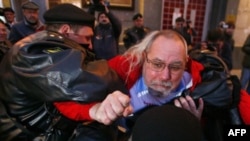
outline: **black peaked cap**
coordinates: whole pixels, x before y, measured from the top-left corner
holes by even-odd
[[[78,7],[68,3],[63,3],[65,4],[60,4],[46,11],[43,16],[46,24],[51,23],[65,23],[74,24],[85,25],[93,27],[95,19],[95,17],[90,14],[86,12],[82,9],[78,8]]]
[[[134,15],[132,19],[133,21],[139,19],[137,18],[142,18],[143,17],[142,14],[138,13]]]

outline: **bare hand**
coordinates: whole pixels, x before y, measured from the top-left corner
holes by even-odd
[[[100,0],[99,2],[104,6],[105,6],[104,0]]]
[[[111,94],[108,95],[104,101],[93,106],[90,110],[90,117],[95,120],[106,125],[108,125],[110,124],[119,117],[122,116],[126,117],[126,116],[130,115],[133,111],[132,107],[130,104],[130,97],[124,94],[119,91],[116,91]]]
[[[175,106],[186,109],[187,110],[194,114],[198,119],[200,119],[203,111],[204,106],[204,102],[203,102],[202,98],[199,98],[199,102],[198,109],[196,106],[194,100],[189,96],[185,96],[187,97],[181,97],[177,99],[176,98],[174,102]]]

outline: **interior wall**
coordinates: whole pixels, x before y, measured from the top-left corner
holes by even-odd
[[[161,29],[162,15],[162,6],[163,8],[162,1],[164,0],[144,0],[144,20],[145,26],[149,27],[152,30],[159,30]]]
[[[218,27],[218,26],[221,21],[225,21],[225,16],[227,5],[227,0],[213,0],[212,4],[212,8],[209,22],[209,29],[213,29]]]
[[[29,1],[27,0],[11,0],[11,4],[14,11],[15,11],[16,21],[21,21],[23,16],[21,8],[21,6],[23,3]]]
[[[240,0],[228,0],[227,4],[226,13],[226,21],[234,21],[235,23],[237,15],[237,14],[239,3]]]
[[[250,1],[248,0],[240,0],[239,3],[239,7],[237,11],[236,26],[234,37],[236,42],[236,46],[241,47],[244,43],[248,34],[250,34]]]
[[[122,39],[124,36],[123,34],[124,30],[134,25],[133,24],[132,17],[137,13],[141,13],[144,17],[144,25],[152,30],[157,30],[161,29],[162,14],[161,6],[162,8],[162,1],[164,0],[134,0],[134,9],[130,10],[122,9],[112,9],[111,7],[111,11],[121,20],[122,24],[122,33],[120,37],[120,42],[121,46],[123,44]]]
[[[39,17],[42,22],[44,22],[43,16],[44,12],[48,9],[46,2],[47,4],[47,0],[42,0],[44,1],[40,0],[29,0],[35,2],[38,6],[39,4]]]
[[[230,11],[228,12],[229,14],[233,12],[236,13],[235,20],[236,20],[235,24],[236,26],[233,37],[235,41],[235,48],[233,52],[233,64],[235,69],[241,69],[242,67],[241,63],[243,59],[244,55],[244,54],[241,49],[246,39],[246,38],[250,32],[250,1],[248,0],[231,0],[231,5],[227,6],[230,7],[230,6],[236,11]],[[236,4],[236,6],[238,7],[234,8]]]
[[[129,10],[125,9],[120,9],[114,8],[116,9],[110,8],[110,10],[115,16],[119,17],[119,18],[122,23],[122,32],[120,38],[120,45],[123,45],[122,39],[124,36],[123,34],[124,30],[125,30],[133,25],[132,19],[133,15],[134,15],[139,12],[140,12],[140,5],[139,3],[144,0],[135,0],[134,3],[134,8]],[[143,15],[145,14],[143,13],[142,13]]]
[[[163,16],[163,20],[162,29],[169,29],[173,28],[173,26],[174,22],[177,17],[182,16],[186,19],[192,20],[192,24],[194,28],[195,28],[197,32],[197,36],[194,37],[194,42],[197,43],[201,41],[203,30],[204,21],[206,6],[206,0],[198,0],[200,1],[194,0],[164,0]],[[187,2],[186,4],[185,6],[185,2]]]

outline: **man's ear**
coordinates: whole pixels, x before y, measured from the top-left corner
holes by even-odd
[[[69,25],[68,24],[64,24],[60,27],[59,32],[59,33],[64,34],[64,35],[70,32],[71,29]]]

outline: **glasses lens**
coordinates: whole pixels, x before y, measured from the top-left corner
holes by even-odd
[[[158,72],[162,71],[165,67],[165,63],[158,62],[150,61],[150,66],[153,70]]]
[[[163,62],[158,60],[152,60],[148,59],[147,54],[146,56],[146,61],[149,65],[150,69],[157,72],[160,72],[164,70],[166,66],[166,63]],[[169,71],[171,74],[175,74],[180,72],[183,71],[183,67],[184,68],[181,62],[174,62],[176,63],[169,64],[167,67]]]
[[[171,73],[172,74],[176,74],[181,72],[182,70],[183,72],[183,66],[182,65],[178,63],[179,64],[172,64],[168,65],[168,68]]]

